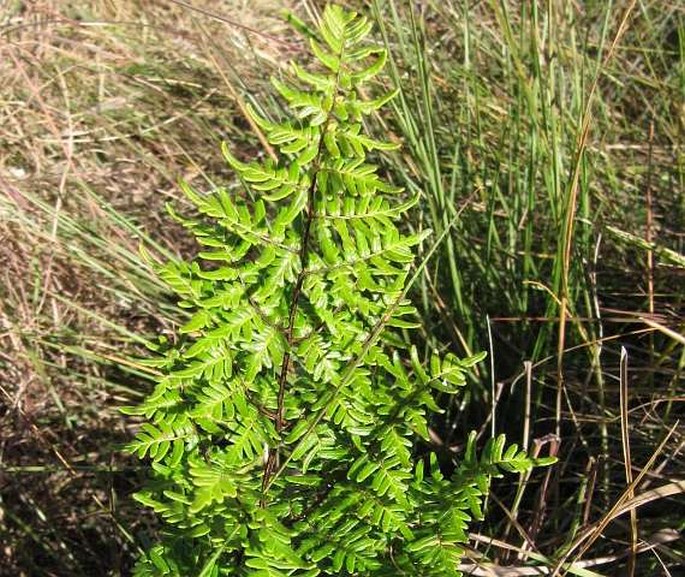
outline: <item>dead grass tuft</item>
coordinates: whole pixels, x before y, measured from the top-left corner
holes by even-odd
[[[161,285],[138,255],[139,242],[158,255],[188,251],[182,232],[164,216],[164,203],[176,199],[178,177],[200,184],[223,180],[228,175],[217,151],[220,140],[229,139],[252,150],[256,139],[243,115],[243,93],[261,94],[269,75],[281,66],[284,52],[301,50],[278,14],[285,3],[268,0],[193,3],[201,10],[190,10],[180,2],[98,1],[69,3],[49,0],[10,3],[0,17],[0,284],[0,539],[0,575],[126,575],[136,548],[132,543],[148,530],[149,521],[128,500],[138,467],[116,451],[131,434],[116,408],[144,394],[145,372],[126,358],[150,335],[166,331],[179,319]]]

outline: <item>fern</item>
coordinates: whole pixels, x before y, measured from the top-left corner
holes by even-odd
[[[394,94],[362,100],[358,88],[381,72],[387,56],[383,50],[365,41],[372,29],[368,19],[334,6],[327,7],[311,49],[319,65],[308,70],[294,65],[294,82],[273,81],[294,117],[278,122],[249,111],[280,155],[279,161],[241,161],[225,146],[224,157],[243,183],[246,194],[238,197],[221,188],[205,196],[183,182],[182,189],[197,211],[196,218],[177,218],[195,235],[202,248],[194,262],[169,262],[158,274],[179,297],[179,306],[193,313],[180,332],[179,343],[153,361],[162,375],[152,395],[128,412],[148,418],[128,450],[152,462],[153,480],[136,498],[159,514],[167,524],[162,541],[138,561],[135,576],[431,575],[456,576],[470,520],[479,518],[489,479],[503,471],[521,471],[533,465],[526,455],[496,438],[476,457],[474,436],[469,439],[464,459],[451,477],[443,477],[434,454],[419,454],[417,440],[429,441],[428,420],[439,409],[434,394],[456,394],[465,381],[464,374],[478,360],[434,355],[426,368],[391,330],[414,328],[415,311],[405,296],[414,249],[426,235],[401,233],[396,223],[417,201],[382,179],[368,154],[397,147],[364,134],[363,117],[382,107]]]

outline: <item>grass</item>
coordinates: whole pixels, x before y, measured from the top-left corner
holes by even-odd
[[[22,11],[18,2],[3,13],[0,66],[3,76],[0,141],[1,292],[0,421],[0,575],[126,575],[151,522],[130,503],[129,494],[138,483],[137,465],[122,457],[117,447],[131,437],[131,427],[117,409],[141,396],[147,388],[145,369],[130,359],[150,335],[163,334],[180,321],[166,291],[139,253],[139,243],[156,258],[192,250],[164,211],[165,202],[176,199],[176,181],[179,175],[197,183],[228,178],[217,151],[221,140],[246,141],[241,94],[261,92],[268,71],[275,68],[275,54],[266,40],[252,39],[218,22],[204,19],[182,7],[136,3],[82,2],[72,9],[59,2],[45,2]],[[272,16],[274,5],[263,2],[239,13],[242,21],[282,34],[286,25]],[[226,2],[224,16],[234,19],[240,10]]]
[[[674,575],[685,562],[682,544],[683,442],[683,252],[685,176],[685,16],[676,2],[563,3],[360,0],[353,3],[373,15],[392,56],[388,82],[401,88],[393,113],[373,121],[404,147],[385,161],[388,173],[410,191],[422,191],[422,207],[409,227],[433,229],[435,239],[451,227],[421,278],[415,297],[422,314],[424,348],[444,343],[460,354],[487,349],[490,361],[480,366],[459,406],[449,406],[434,431],[437,442],[457,451],[466,431],[476,428],[485,439],[495,430],[533,450],[557,451],[559,466],[495,487],[486,522],[474,534],[467,567],[473,575],[506,575],[534,565],[562,575]],[[116,411],[142,395],[147,387],[146,368],[132,360],[150,335],[169,333],[180,321],[167,293],[138,252],[140,243],[156,258],[194,250],[164,211],[166,201],[176,201],[179,175],[201,188],[232,179],[218,152],[222,138],[254,151],[260,137],[243,112],[256,93],[279,114],[265,82],[300,46],[278,14],[282,1],[196,3],[221,18],[187,8],[183,2],[80,2],[69,8],[56,0],[27,5],[12,2],[0,17],[0,119],[0,341],[0,575],[126,575],[138,548],[154,531],[153,519],[141,515],[128,499],[141,474],[116,448],[131,435],[131,423]],[[322,3],[300,2],[292,6],[303,20],[313,17]]]
[[[522,560],[532,551],[551,559],[570,559],[585,537],[583,529],[618,502],[635,502],[636,489],[676,480],[682,467],[682,427],[673,428],[682,412],[673,408],[683,368],[681,268],[668,265],[666,254],[682,252],[683,199],[682,176],[682,14],[672,7],[627,2],[584,6],[500,2],[424,4],[424,14],[411,11],[404,2],[372,3],[384,40],[395,56],[391,72],[392,82],[401,88],[394,117],[384,122],[405,144],[406,158],[393,159],[390,169],[407,188],[425,192],[421,226],[441,232],[458,218],[440,256],[424,277],[420,292],[428,346],[448,341],[463,354],[488,349],[491,363],[482,367],[466,401],[447,410],[443,442],[458,445],[466,430],[479,429],[484,436],[501,431],[528,447],[545,438],[558,452],[561,462],[556,471],[522,481],[512,495],[504,486],[497,492],[502,522],[487,529],[488,535],[506,535]],[[601,528],[602,541],[583,550],[583,556],[605,557],[611,574],[659,574],[670,562],[682,563],[682,548],[644,549],[651,537],[681,526],[682,516],[672,514],[671,495],[646,512],[631,510],[627,528],[622,518]],[[495,556],[511,563],[513,553],[501,544]],[[665,466],[657,472],[646,466],[651,457]],[[639,471],[651,477],[646,486],[634,481]],[[560,563],[545,561],[553,572]]]

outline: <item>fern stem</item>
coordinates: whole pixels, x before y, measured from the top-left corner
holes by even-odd
[[[331,114],[334,98],[332,98],[320,136],[312,170],[313,174],[307,195],[306,214],[300,244],[300,267],[293,291],[290,306],[286,336],[287,348],[284,354],[278,379],[277,410],[275,425],[278,435],[282,432],[284,421],[285,397],[287,382],[287,375],[289,371],[291,362],[291,352],[293,344],[293,331],[297,315],[302,287],[307,274],[311,237],[311,226],[315,216],[315,199],[318,177],[321,167],[321,158],[325,149],[323,136],[328,129],[331,119]],[[279,448],[269,448],[267,461],[265,466],[262,484],[262,496],[261,503],[264,508],[266,501],[266,494],[271,484],[271,480],[279,465]],[[340,72],[337,72],[331,93],[336,96],[339,90]],[[346,49],[343,41],[338,57],[342,61]]]

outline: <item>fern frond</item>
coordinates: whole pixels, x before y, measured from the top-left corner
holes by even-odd
[[[407,283],[416,250],[430,232],[406,233],[399,221],[419,201],[388,181],[370,156],[397,148],[397,143],[369,136],[361,119],[386,104],[395,92],[365,99],[388,57],[384,50],[369,40],[373,28],[367,17],[328,5],[311,44],[315,66],[292,66],[293,78],[272,81],[290,111],[289,118],[276,122],[250,107],[247,112],[278,153],[276,159],[242,161],[224,145],[223,155],[246,194],[221,187],[205,195],[184,182],[179,184],[195,215],[170,214],[195,236],[201,249],[190,262],[175,261],[159,267],[159,276],[179,296],[178,306],[189,314],[175,345],[160,343],[150,363],[160,375],[153,391],[138,407],[128,407],[125,413],[146,419],[127,450],[151,462],[151,482],[134,498],[157,513],[167,526],[162,543],[151,548],[137,563],[134,576],[323,576],[456,575],[470,520],[482,517],[482,503],[493,475],[524,471],[536,463],[514,445],[506,449],[503,437],[491,440],[479,453],[472,435],[453,476],[442,475],[435,452],[427,449],[430,415],[441,411],[435,395],[457,395],[465,383],[465,374],[482,356],[462,360],[451,354],[430,354],[426,364],[405,340],[403,331],[417,327],[416,311],[407,298]]]

